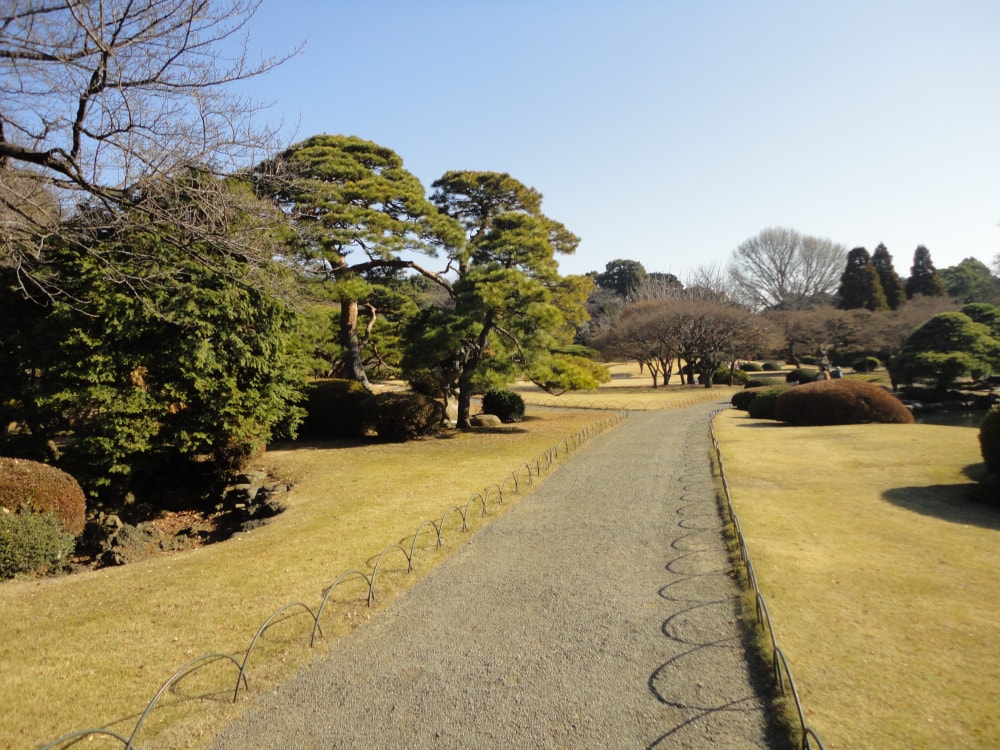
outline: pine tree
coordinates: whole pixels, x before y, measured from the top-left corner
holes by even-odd
[[[856,247],[849,252],[846,268],[842,276],[838,293],[840,309],[854,309],[863,308],[874,311],[885,310],[889,307],[877,273],[867,250],[863,247]]]
[[[931,259],[929,250],[921,244],[915,251],[910,275],[905,286],[906,295],[909,300],[916,295],[933,296],[945,296],[944,284],[938,276]]]
[[[906,297],[904,285],[902,280],[894,269],[892,257],[884,244],[880,243],[873,252],[871,260],[882,286],[890,310],[897,310]]]

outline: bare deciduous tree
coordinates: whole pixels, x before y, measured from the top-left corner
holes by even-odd
[[[728,273],[733,292],[741,302],[757,309],[801,309],[834,292],[844,268],[846,257],[846,247],[826,239],[804,236],[793,230],[782,228],[769,228],[742,243],[733,253],[728,266]]]
[[[219,174],[253,162],[272,142],[276,131],[254,121],[262,107],[229,86],[272,70],[286,58],[247,59],[244,28],[259,6],[259,0],[6,0],[0,20],[0,260],[29,274],[45,257],[47,243],[63,219],[82,204],[99,204],[109,217],[125,215],[116,209],[123,203],[139,200],[149,181],[175,177],[193,167]],[[228,191],[220,188],[205,198],[217,203]],[[193,225],[187,228],[196,235],[203,228]]]

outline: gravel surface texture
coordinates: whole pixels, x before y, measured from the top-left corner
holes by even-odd
[[[481,531],[380,615],[273,692],[250,702],[246,713],[216,738],[213,748],[709,748],[740,750],[783,747],[767,723],[767,701],[757,689],[737,624],[737,589],[725,547],[710,462],[709,415],[717,403],[669,411],[637,413],[558,464],[539,489]]]

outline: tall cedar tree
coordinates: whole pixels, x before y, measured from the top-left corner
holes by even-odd
[[[921,245],[916,248],[909,277],[906,282],[905,289],[907,298],[911,299],[917,295],[932,297],[945,295],[945,289],[943,283],[937,274],[930,256],[930,252],[925,246]]]
[[[346,376],[369,386],[358,332],[359,304],[362,300],[374,315],[376,296],[365,276],[378,271],[410,269],[447,286],[441,276],[402,256],[408,252],[434,257],[442,250],[461,247],[464,242],[461,226],[430,202],[420,181],[403,167],[403,161],[393,150],[353,136],[317,135],[289,148],[279,156],[256,167],[253,177],[259,193],[275,201],[288,215],[297,234],[290,248],[294,261],[333,283],[333,296],[340,303],[339,330],[346,363]]]
[[[894,268],[892,257],[884,244],[880,243],[872,254],[872,264],[878,275],[889,309],[896,311],[906,298],[904,283],[897,273]]]
[[[839,307],[844,310],[863,308],[873,311],[885,310],[889,308],[879,277],[866,248],[858,246],[849,252],[845,269],[838,289]]]

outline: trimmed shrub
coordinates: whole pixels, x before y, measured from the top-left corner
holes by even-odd
[[[747,410],[750,417],[756,419],[775,419],[774,410],[776,401],[780,395],[790,389],[789,385],[767,388],[761,392],[749,402]]]
[[[739,364],[738,368],[745,372],[759,372],[763,370],[763,366],[756,362],[744,362]]]
[[[442,397],[443,386],[441,378],[430,370],[423,368],[415,371],[407,375],[407,382],[413,392],[419,393],[434,398]]]
[[[299,431],[301,437],[311,439],[355,438],[365,436],[372,427],[375,408],[375,397],[357,381],[341,379],[328,379],[313,381],[308,387],[305,407],[307,414]]]
[[[755,387],[749,387],[732,395],[731,402],[732,406],[738,410],[747,411],[750,403],[760,394],[770,390],[771,386],[759,386]]]
[[[0,512],[0,579],[8,579],[23,573],[42,573],[56,565],[73,551],[74,543],[73,535],[63,530],[59,521],[53,513],[41,513],[30,511],[22,513]]]
[[[791,383],[810,383],[816,380],[819,373],[819,370],[808,370],[800,368],[797,368],[790,371],[786,374],[786,382]]]
[[[980,427],[979,437],[982,455],[989,469],[995,474],[1000,476],[1000,407],[993,407],[987,414]]]
[[[763,363],[762,368],[765,371],[778,371],[782,370],[784,366],[783,363],[775,361],[767,361]]]
[[[796,358],[799,365],[805,365],[818,366],[820,362],[819,358],[812,356],[800,356]],[[788,364],[794,364],[793,362]]]
[[[853,380],[826,380],[807,384],[788,390],[779,397],[775,405],[775,418],[792,425],[824,425],[869,423],[873,422],[907,424],[915,422],[912,413],[896,398],[881,387],[868,382]]]
[[[730,370],[729,366],[722,366],[717,369],[713,376],[713,384],[730,384]],[[735,369],[732,373],[732,381],[731,385],[743,385],[748,381],[748,377],[746,373],[739,369]]]
[[[744,384],[744,388],[775,387],[780,384],[784,384],[785,381],[779,377],[760,377],[758,378],[749,378]]]
[[[496,415],[504,423],[511,423],[523,421],[525,409],[524,401],[520,395],[512,391],[504,389],[490,389],[483,395],[482,407],[483,413]]]
[[[28,460],[0,457],[0,507],[11,513],[29,513],[52,514],[63,531],[74,537],[81,535],[85,524],[86,504],[85,494],[76,479],[65,472],[52,466]]]
[[[850,362],[850,366],[857,372],[872,372],[882,367],[882,363],[878,358],[869,356],[855,358]]]
[[[375,417],[373,421],[376,434],[382,440],[400,442],[414,439],[435,433],[439,430],[445,419],[444,406],[438,402],[422,394],[412,393],[386,392],[374,396]]]

